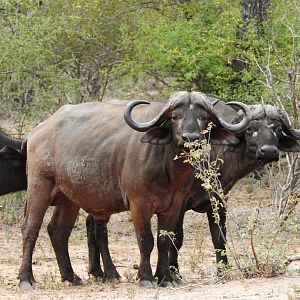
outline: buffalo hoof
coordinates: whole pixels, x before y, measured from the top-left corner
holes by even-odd
[[[99,280],[105,279],[104,278],[104,273],[101,271],[91,271],[87,274],[91,275],[95,278]]]
[[[84,283],[82,279],[78,276],[75,274],[74,275],[73,279],[71,283],[75,286],[83,285]]]
[[[30,291],[37,288],[37,284],[35,282],[32,284],[28,281],[21,281],[19,285],[19,288],[24,291]]]
[[[115,270],[105,273],[104,277],[104,281],[114,283],[118,283],[122,282],[120,274]]]
[[[183,284],[183,280],[182,277],[179,272],[176,268],[170,268],[170,274],[173,281],[177,283],[175,284],[181,285],[179,284]]]
[[[172,288],[178,285],[174,282],[175,283],[168,281],[163,281],[158,285],[161,287],[168,288]]]
[[[106,278],[105,281],[111,283],[121,283],[122,282],[122,278],[120,277],[113,277],[109,278]]]
[[[158,287],[157,283],[155,281],[145,280],[140,280],[139,284],[140,286],[140,287],[149,289],[156,288]]]
[[[73,277],[69,278],[68,277],[66,278],[62,278],[62,282],[67,281],[71,283],[72,285],[76,286],[83,285],[84,283],[82,279],[78,276],[75,274],[74,273]]]

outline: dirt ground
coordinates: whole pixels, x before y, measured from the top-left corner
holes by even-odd
[[[122,283],[104,283],[95,281],[87,275],[88,257],[84,224],[86,213],[81,213],[71,237],[70,244],[70,255],[74,270],[85,282],[85,286],[75,287],[61,281],[56,261],[46,230],[46,225],[51,215],[51,210],[45,218],[43,227],[37,242],[34,258],[33,270],[35,277],[39,284],[39,288],[30,292],[19,291],[17,275],[21,260],[22,244],[20,224],[8,225],[0,222],[0,299],[155,299],[260,299],[300,299],[300,262],[296,261],[290,264],[286,273],[272,278],[261,277],[246,279],[235,275],[221,279],[215,275],[215,258],[205,215],[192,212],[188,212],[185,221],[184,228],[185,236],[184,245],[180,252],[179,260],[184,281],[179,287],[171,289],[161,288],[149,290],[141,289],[135,279],[137,273],[136,266],[139,261],[139,253],[129,213],[124,213],[113,216],[109,226],[110,249],[115,263],[122,278]],[[245,215],[239,214],[239,218],[245,218],[259,199],[259,194],[252,190],[246,191],[242,182],[235,189],[230,199],[235,209],[243,208]],[[291,255],[300,254],[300,230],[299,226],[300,214],[298,209],[293,242],[289,246],[287,253]],[[152,256],[152,266],[155,271],[157,255],[155,247]],[[155,233],[156,221],[154,217],[153,225]],[[282,239],[279,243],[286,244]],[[232,257],[228,256],[232,262]]]

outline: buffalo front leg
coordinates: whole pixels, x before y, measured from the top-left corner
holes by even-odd
[[[169,258],[170,246],[174,247],[174,242],[176,238],[175,233],[175,225],[179,215],[170,217],[170,216],[166,217],[162,215],[158,215],[158,234],[157,238],[158,258],[157,266],[155,275],[158,279],[159,285],[163,287],[171,287],[176,286],[176,282],[171,275],[170,271]]]
[[[74,273],[71,263],[68,250],[68,243],[69,237],[74,226],[75,221],[78,214],[79,208],[75,203],[71,202],[68,198],[64,197],[61,203],[55,207],[51,220],[47,228],[56,257],[59,268],[61,275],[62,281],[68,281],[74,285],[82,285],[83,281]]]
[[[209,226],[213,243],[216,253],[216,261],[217,263],[221,263],[221,262],[227,266],[228,262],[226,251],[226,210],[224,207],[220,207],[218,211],[219,217],[219,224],[216,223],[213,213],[213,211],[211,208],[207,213],[208,220],[209,222]]]
[[[138,273],[138,278],[140,281],[140,286],[147,288],[156,288],[157,286],[153,275],[151,266],[150,261],[150,256],[153,249],[154,244],[154,240],[153,235],[151,229],[151,222],[150,224],[151,217],[145,208],[141,207],[140,209],[137,205],[131,205],[131,213],[137,239],[140,252],[140,261]]]
[[[23,289],[28,289],[35,288],[36,282],[33,275],[32,266],[32,258],[33,252],[36,242],[41,225],[46,211],[49,206],[50,200],[50,196],[52,189],[54,185],[50,180],[43,178],[30,178],[27,196],[27,201],[25,209],[25,216],[24,221],[22,226],[23,246],[23,252],[22,261],[18,277],[20,281],[20,287]]]
[[[117,271],[110,254],[108,246],[108,238],[107,225],[109,218],[106,220],[100,219],[93,217],[94,225],[94,234],[96,242],[97,247],[100,251],[103,263],[104,273],[104,278],[106,281],[113,282],[119,282],[121,277]]]
[[[183,244],[184,233],[183,232],[183,223],[185,211],[184,207],[181,212],[177,223],[176,226],[174,238],[171,244],[169,254],[169,258],[170,272],[173,279],[174,280],[178,283],[182,283],[182,276],[181,276],[179,271],[178,256],[180,250]]]

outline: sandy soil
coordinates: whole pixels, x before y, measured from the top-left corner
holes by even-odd
[[[113,216],[109,226],[110,246],[113,258],[122,277],[123,282],[118,284],[97,282],[87,275],[88,255],[84,225],[85,215],[82,211],[75,229],[72,234],[70,244],[70,254],[75,272],[85,281],[85,286],[75,287],[60,281],[60,277],[54,254],[45,228],[51,214],[51,211],[47,215],[36,246],[33,269],[35,277],[39,284],[39,288],[31,292],[24,292],[19,290],[18,285],[17,275],[21,260],[22,242],[19,224],[15,225],[8,225],[0,222],[0,299],[151,299],[269,299],[300,299],[297,289],[300,285],[300,262],[292,263],[285,274],[270,278],[262,277],[247,279],[234,275],[231,279],[227,276],[227,280],[218,278],[215,274],[215,258],[205,215],[192,212],[188,212],[185,222],[185,239],[184,246],[180,252],[180,259],[181,273],[184,278],[184,284],[176,288],[170,289],[161,288],[150,290],[141,289],[135,280],[137,272],[136,267],[139,261],[139,253],[129,213],[124,213]],[[300,253],[300,244],[299,223],[298,228],[298,233],[290,247],[288,253],[293,254]],[[152,257],[153,271],[156,264],[157,253],[154,249]],[[236,189],[233,199],[240,199],[239,192],[241,186]],[[156,224],[154,217],[153,223],[154,231]],[[252,204],[248,202],[249,210]]]

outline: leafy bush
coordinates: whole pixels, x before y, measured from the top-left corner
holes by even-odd
[[[260,24],[253,22],[245,26],[242,19],[242,2],[238,0],[230,1],[223,0],[183,1],[168,0],[164,1],[123,1],[119,0],[105,1],[62,0],[46,1],[23,0],[19,1],[8,0],[3,2],[0,7],[1,38],[0,49],[0,100],[2,104],[1,117],[12,114],[17,111],[36,123],[41,121],[63,104],[103,99],[107,91],[114,91],[120,82],[130,82],[134,86],[137,80],[152,78],[161,83],[163,94],[168,95],[172,91],[178,89],[198,90],[227,99],[236,99],[247,103],[264,101],[269,102],[274,95],[265,81],[269,68],[272,72],[273,85],[280,89],[280,94],[288,100],[282,104],[292,109],[292,101],[299,93],[297,82],[295,87],[291,96],[291,86],[286,84],[288,77],[297,77],[297,65],[299,50],[296,41],[299,32],[298,19],[300,14],[295,1],[272,0],[267,21]],[[233,66],[234,60],[240,60],[245,64],[245,68],[237,73]],[[242,39],[238,34],[241,29],[245,33]],[[30,105],[30,109],[23,108]]]
[[[295,205],[295,200],[299,195],[298,189],[292,190],[288,188],[291,177],[292,168],[288,163],[282,161],[269,167],[263,179],[251,181],[247,178],[245,178],[247,187],[252,186],[255,191],[253,205],[246,208],[240,202],[238,211],[233,210],[227,200],[227,196],[223,192],[222,186],[219,180],[219,167],[223,160],[217,158],[214,162],[210,158],[210,144],[205,141],[184,144],[190,151],[185,151],[175,159],[181,158],[195,168],[196,173],[195,177],[201,180],[203,187],[210,197],[211,204],[216,225],[220,223],[219,210],[220,207],[226,207],[228,236],[226,241],[226,246],[228,253],[234,263],[232,269],[227,266],[218,265],[218,269],[223,271],[224,278],[233,278],[237,276],[250,277],[255,277],[259,276],[270,277],[276,276],[285,272],[288,263],[287,258],[288,250],[295,241],[298,229],[297,218],[294,213]],[[265,192],[267,186],[269,191]],[[282,191],[279,196],[279,191]]]

